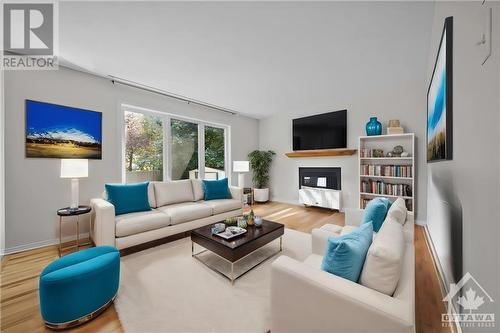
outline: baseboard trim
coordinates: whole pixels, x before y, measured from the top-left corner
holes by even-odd
[[[279,202],[293,205],[298,206],[304,206],[297,200],[292,200],[282,199],[278,197],[272,197],[270,200],[270,201],[275,202]]]
[[[438,278],[441,292],[443,299],[447,295],[448,289],[446,286],[444,278],[444,274],[441,267],[433,242],[426,224],[422,225],[424,232],[424,237],[426,245],[431,255],[434,266],[435,271]],[[461,325],[460,327],[455,321],[453,326],[452,324],[450,327],[454,333],[462,333]],[[455,314],[458,313],[455,308],[451,301],[448,306],[451,306],[451,312]]]
[[[20,245],[4,249],[2,255],[8,255],[17,253],[49,246],[58,245],[59,243],[59,239],[50,239],[52,240],[47,240],[36,242]],[[63,243],[74,241],[76,240],[76,236],[66,236],[68,237],[63,237],[62,242]],[[89,237],[89,233],[83,233],[79,235],[80,239],[84,239]]]
[[[415,220],[415,224],[421,226],[426,227],[426,221],[424,220],[417,220],[419,219]]]

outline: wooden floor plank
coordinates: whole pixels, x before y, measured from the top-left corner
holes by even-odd
[[[58,257],[58,251],[56,246],[49,246],[2,257],[0,284],[0,328],[2,333],[33,332],[54,332],[45,328],[39,310],[38,287],[38,277],[43,268]],[[415,235],[416,265],[416,310],[417,332],[449,332],[450,330],[441,328],[440,315],[444,310],[439,284],[432,259],[425,242],[425,235],[422,227],[416,226]],[[287,228],[309,233],[314,229],[328,223],[344,226],[344,215],[340,213],[318,208],[309,208],[283,203],[271,202],[266,204],[257,204],[253,206],[255,214],[262,216],[267,219],[285,224]],[[114,306],[111,306],[100,316],[87,324],[65,332],[80,332],[119,333],[123,331]]]

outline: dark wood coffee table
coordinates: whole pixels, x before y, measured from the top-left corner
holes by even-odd
[[[229,279],[233,285],[236,279],[242,276],[268,259],[281,252],[283,247],[282,238],[284,231],[284,225],[279,223],[263,220],[261,227],[252,226],[248,226],[245,234],[228,240],[216,235],[212,235],[211,230],[213,224],[196,229],[191,232],[192,250],[192,256],[204,264],[211,269]],[[271,242],[279,238],[279,250],[268,256],[237,276],[234,275],[234,264]],[[230,263],[232,272],[228,275],[202,260],[199,255],[207,251],[210,251]],[[205,250],[195,253],[194,245],[195,243],[206,249]]]

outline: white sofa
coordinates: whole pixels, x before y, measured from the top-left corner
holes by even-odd
[[[226,218],[241,215],[243,206],[243,190],[237,187],[229,186],[232,199],[203,200],[204,196],[202,180],[183,180],[167,182],[150,182],[148,189],[148,199],[152,209],[149,211],[129,213],[116,216],[114,206],[109,202],[102,198],[91,199],[93,230],[93,240],[96,245],[111,245],[121,250],[175,235],[181,234],[205,225],[221,221]]]
[[[404,250],[400,262],[400,275],[394,286],[395,290],[391,296],[365,286],[323,271],[320,267],[328,238],[350,232],[359,225],[362,220],[363,211],[358,209],[352,210],[346,209],[346,227],[327,225],[312,231],[312,253],[303,263],[283,255],[272,264],[271,281],[271,311],[272,325],[271,329],[272,333],[287,332],[415,332],[414,306],[415,308],[415,277],[413,233],[414,229],[413,215],[408,213],[404,224],[400,229],[400,247]]]

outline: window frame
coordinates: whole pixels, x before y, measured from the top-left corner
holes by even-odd
[[[126,158],[125,153],[126,149],[125,118],[125,112],[132,112],[146,114],[157,117],[162,118],[163,134],[163,181],[172,181],[172,174],[171,119],[179,120],[197,124],[198,132],[198,179],[204,179],[205,171],[205,126],[224,129],[224,171],[230,185],[232,172],[231,165],[231,149],[230,145],[231,127],[230,125],[206,121],[191,117],[184,116],[173,113],[155,110],[128,104],[121,104],[119,115],[120,142],[121,142],[120,158],[121,178],[122,183],[126,183]]]

